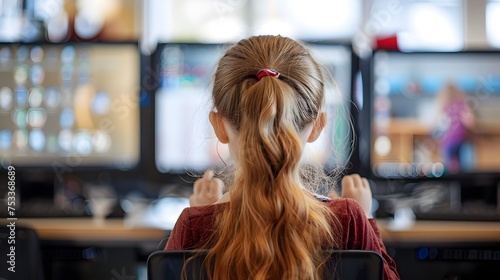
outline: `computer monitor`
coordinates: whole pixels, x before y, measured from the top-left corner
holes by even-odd
[[[500,52],[489,51],[439,52],[405,52],[378,50],[373,52],[371,59],[371,79],[368,96],[370,106],[365,106],[368,117],[363,118],[369,123],[369,129],[365,129],[362,143],[368,145],[366,157],[361,159],[370,175],[376,178],[424,179],[429,178],[446,178],[451,179],[499,176],[500,171],[500,145],[500,77]]]
[[[208,115],[211,109],[211,95],[213,74],[218,60],[229,45],[224,44],[170,43],[159,44],[154,60],[159,64],[155,68],[159,76],[159,86],[155,95],[155,160],[158,171],[162,173],[171,173],[202,172],[208,168],[217,169],[222,167],[227,163],[228,151],[227,145],[218,142],[208,120]],[[319,59],[329,67],[334,76],[336,84],[327,86],[327,105],[329,118],[328,125],[322,134],[321,138],[311,144],[307,145],[303,160],[321,162],[327,169],[332,170],[340,165],[345,165],[351,152],[351,144],[350,105],[349,100],[351,89],[351,74],[353,67],[353,53],[350,45],[339,43],[316,42],[308,44]]]
[[[225,158],[227,154],[227,146],[217,142],[216,138],[208,121],[208,115],[211,108],[210,100],[211,80],[218,60],[226,47],[221,44],[193,44],[184,43],[180,44],[166,43],[158,46],[156,55],[153,61],[158,63],[156,70],[159,77],[159,86],[155,95],[155,160],[157,169],[163,173],[172,173],[190,171],[200,171],[209,168],[215,168],[223,163],[218,154]]]
[[[129,169],[134,167],[139,163],[140,150],[139,113],[140,55],[137,43],[95,43],[70,42],[58,44],[40,43],[0,43],[0,158],[2,166],[12,165],[18,168],[54,168],[65,166],[72,168],[98,168]]]

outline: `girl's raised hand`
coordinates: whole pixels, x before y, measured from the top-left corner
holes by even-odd
[[[342,190],[341,197],[347,198],[351,198],[357,201],[361,206],[368,218],[372,217],[371,216],[372,198],[372,194],[368,179],[364,178],[357,174],[353,174],[351,175],[347,175],[342,178],[341,183]],[[332,198],[337,196],[335,192],[332,192],[330,195]]]
[[[193,194],[189,198],[190,206],[200,206],[204,205],[213,204],[221,198],[223,194],[224,184],[222,180],[218,178],[214,178],[214,170],[208,170],[204,173],[203,177],[195,181],[193,188]]]

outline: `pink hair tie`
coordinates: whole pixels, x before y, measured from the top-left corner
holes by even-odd
[[[262,68],[264,69],[260,69],[256,74],[257,79],[260,81],[262,77],[270,76],[278,78],[280,75],[280,73],[275,70],[267,68]]]

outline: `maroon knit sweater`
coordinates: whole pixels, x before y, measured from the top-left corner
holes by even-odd
[[[389,280],[395,280],[400,278],[396,269],[396,265],[394,261],[388,254],[382,240],[379,229],[374,219],[367,219],[366,216],[358,202],[349,198],[336,198],[325,202],[331,210],[338,218],[342,225],[343,231],[340,249],[353,249],[370,250],[378,252],[384,258],[384,279]],[[213,216],[222,209],[228,206],[228,203],[215,204],[203,206],[191,207],[184,209],[171,232],[164,250],[194,249],[202,248],[206,241],[213,233]]]

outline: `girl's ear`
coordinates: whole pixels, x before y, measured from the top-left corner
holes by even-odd
[[[209,119],[211,124],[218,139],[221,143],[225,144],[229,143],[229,139],[222,117],[217,113],[212,111],[209,115]]]
[[[307,140],[308,143],[314,142],[320,135],[322,131],[326,124],[326,113],[322,112],[318,117],[318,119],[314,122],[312,131],[311,132]]]

